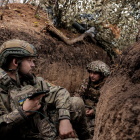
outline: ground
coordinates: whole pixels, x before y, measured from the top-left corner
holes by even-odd
[[[36,67],[34,73],[38,76],[42,76],[43,78],[51,83],[64,87],[71,93],[76,89],[83,79],[88,76],[86,69],[86,65],[92,61],[97,60],[101,60],[110,65],[111,63],[110,58],[104,50],[99,46],[94,44],[94,43],[90,38],[86,38],[82,41],[76,43],[72,45],[67,45],[56,36],[54,34],[47,32],[42,33],[41,30],[46,24],[47,14],[40,10],[39,15],[40,15],[39,19],[35,18],[35,12],[37,7],[33,6],[29,4],[19,4],[9,4],[6,9],[2,20],[0,20],[0,45],[5,41],[12,39],[20,39],[25,40],[34,45],[37,50],[39,55],[36,61]],[[58,29],[67,37],[71,39],[76,37],[81,34],[75,34],[63,28]]]
[[[39,19],[35,18],[34,14],[37,7],[27,4],[9,4],[5,12],[2,20],[0,20],[0,45],[4,42],[10,39],[20,39],[25,40],[34,45],[38,52],[38,56],[36,59],[36,66],[33,72],[38,76],[42,76],[45,80],[56,85],[64,87],[72,94],[84,78],[88,77],[88,74],[86,70],[86,65],[92,61],[97,60],[101,60],[108,64],[112,68],[111,74],[108,78],[105,84],[101,90],[101,96],[97,105],[95,128],[94,136],[93,140],[139,140],[140,138],[140,91],[140,41],[133,45],[129,47],[116,59],[114,64],[112,65],[110,58],[104,50],[99,45],[95,45],[93,41],[88,37],[83,40],[72,45],[67,45],[56,36],[49,32],[40,32],[45,25],[47,14],[41,11]],[[65,29],[59,28],[62,33],[69,38],[75,38],[81,34],[75,34]]]
[[[117,59],[114,65],[114,69],[101,90],[101,95],[99,101],[97,105],[96,120],[96,125],[94,135],[94,140],[139,140],[140,138],[140,84],[140,41],[139,41],[133,45],[123,52],[121,56]]]

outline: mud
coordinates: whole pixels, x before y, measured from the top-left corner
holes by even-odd
[[[94,60],[101,60],[110,65],[110,58],[107,54],[101,47],[96,45],[92,42],[90,38],[85,38],[84,41],[79,42],[72,45],[71,46],[67,45],[56,36],[54,34],[47,32],[44,33],[40,32],[45,25],[45,18],[48,18],[45,12],[39,11],[40,17],[39,19],[34,18],[34,14],[37,7],[27,4],[18,4],[9,4],[7,9],[6,9],[2,20],[0,20],[0,45],[5,41],[12,39],[21,39],[27,41],[35,46],[39,55],[37,60],[36,58],[36,66],[34,72],[37,76],[42,76],[46,80],[53,84],[61,86],[66,88],[71,94],[75,90],[82,81],[82,80],[88,76],[86,69],[86,65],[90,62]],[[69,38],[74,38],[80,34],[75,34],[65,29],[59,28],[62,33]],[[35,26],[34,22],[38,22],[38,26]]]
[[[101,95],[99,101],[97,105],[96,120],[95,124],[96,124],[93,140],[139,140],[140,138],[140,84],[140,41],[130,47],[117,59],[115,64],[111,75],[107,80],[105,84],[101,90]]]

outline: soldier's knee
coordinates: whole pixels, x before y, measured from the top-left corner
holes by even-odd
[[[85,116],[85,108],[83,100],[79,97],[71,97],[70,101],[71,100],[70,110],[71,118],[72,121],[78,121],[83,117]]]
[[[74,110],[78,110],[81,109],[79,110],[84,109],[84,104],[83,100],[79,97],[71,97],[70,101],[71,99],[71,109]]]

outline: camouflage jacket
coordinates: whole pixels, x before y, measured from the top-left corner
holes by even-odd
[[[41,130],[43,124],[39,124],[39,122],[42,118],[44,116],[42,116],[38,113],[34,113],[34,114],[28,117],[25,114],[20,105],[20,101],[24,98],[36,91],[41,91],[41,82],[42,80],[44,90],[49,89],[50,89],[49,95],[41,99],[42,106],[40,110],[39,111],[47,117],[48,117],[48,110],[57,110],[59,115],[59,119],[67,118],[68,120],[70,117],[69,109],[70,107],[68,100],[70,96],[69,92],[65,89],[59,86],[52,86],[48,83],[45,82],[43,78],[39,77],[35,77],[34,83],[29,81],[23,81],[21,85],[21,90],[19,90],[15,81],[11,80],[9,85],[5,88],[1,85],[1,81],[0,84],[0,131],[0,135],[3,140],[12,139],[20,139],[24,138],[26,139],[31,137],[32,138],[39,138],[41,133],[39,130]]]
[[[95,107],[98,101],[100,94],[100,88],[103,86],[106,79],[105,77],[99,84],[95,84],[91,82],[90,84],[89,79],[90,78],[86,78],[86,80],[85,78],[79,87],[78,90],[75,91],[74,96],[76,96],[76,94],[79,94],[80,96],[83,100],[85,104],[85,108],[87,106],[91,107]]]

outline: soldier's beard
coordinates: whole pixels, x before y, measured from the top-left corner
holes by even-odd
[[[20,72],[19,73],[22,78],[22,79],[29,80],[33,80],[33,74],[31,73],[24,74]]]

